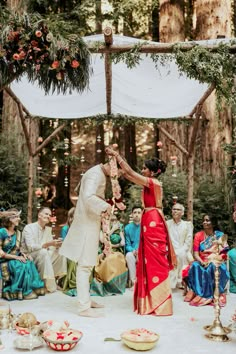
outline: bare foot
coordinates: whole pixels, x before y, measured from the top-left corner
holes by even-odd
[[[79,316],[89,317],[94,318],[99,317],[103,317],[104,315],[95,311],[92,311],[94,310],[90,308],[90,309],[80,312],[79,311]]]
[[[94,301],[91,301],[91,308],[104,308],[104,305],[102,304],[100,304]]]

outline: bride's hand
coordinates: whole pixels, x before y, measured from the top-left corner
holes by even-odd
[[[118,153],[111,148],[112,147],[107,147],[105,150],[105,151],[107,155],[116,156]]]

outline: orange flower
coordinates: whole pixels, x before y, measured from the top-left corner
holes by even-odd
[[[77,68],[81,65],[80,64],[77,60],[73,60],[71,63],[71,67],[73,68]]]
[[[54,70],[55,69],[59,67],[60,63],[59,61],[54,61],[51,66]]]

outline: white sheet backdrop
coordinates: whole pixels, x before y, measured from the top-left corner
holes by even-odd
[[[124,63],[113,64],[112,69],[112,113],[138,117],[153,118],[167,118],[182,117],[189,114],[207,89],[208,84],[200,84],[197,80],[189,79],[184,75],[179,72],[177,66],[174,62],[170,62],[164,66],[159,65],[157,70],[152,60],[147,55],[142,55],[142,63],[133,69],[128,69]],[[44,91],[38,87],[36,83],[29,83],[25,76],[21,81],[11,83],[11,89],[33,116],[39,116],[51,118],[58,118],[71,119],[98,116],[100,114],[106,114],[106,93],[104,59],[98,54],[93,54],[92,58],[93,74],[90,79],[89,90],[85,91],[81,94],[74,91],[72,94],[51,94],[45,95]],[[144,42],[137,39],[122,36],[114,35],[114,44],[134,44],[140,42]],[[105,41],[103,35],[96,35],[83,38],[87,42]],[[211,44],[212,42],[225,41],[229,41],[224,39],[223,40],[205,41],[196,42],[198,43]],[[148,42],[158,46],[158,43]]]

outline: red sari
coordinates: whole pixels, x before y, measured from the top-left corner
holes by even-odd
[[[176,257],[170,239],[164,217],[161,210],[162,204],[162,189],[158,181],[148,178],[148,187],[144,187],[143,194],[143,202],[145,207],[141,222],[141,227],[140,242],[138,252],[138,259],[136,269],[136,281],[134,291],[134,311],[142,315],[151,314],[159,316],[167,316],[173,314],[172,305],[172,298],[169,277],[169,271],[173,268],[176,263]]]

